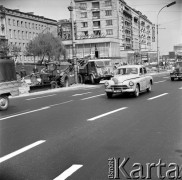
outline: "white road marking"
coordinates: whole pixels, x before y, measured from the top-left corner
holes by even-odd
[[[0,158],[0,163],[1,163],[9,159],[22,153],[32,148],[41,144],[45,142],[45,140],[42,140],[38,141],[29,145],[18,150],[7,155]]]
[[[38,99],[46,97],[55,96],[57,94],[51,94],[53,95],[42,96],[33,98],[25,99],[27,100],[31,100]]]
[[[70,176],[84,165],[74,164],[76,165],[73,165],[69,168],[66,170],[60,175],[54,179],[52,180],[64,180]]]
[[[93,98],[100,96],[106,95],[104,94],[100,94],[98,95],[89,97],[81,99],[81,100],[85,100]]]
[[[151,98],[150,98],[146,100],[152,100],[160,97],[168,94],[169,93],[164,93],[162,94],[161,94],[157,96],[155,96]]]
[[[91,93],[93,92],[87,92],[87,93],[75,94],[71,96],[79,96]]]
[[[182,87],[180,88],[178,89],[182,89]]]
[[[170,77],[162,77],[168,79]]]
[[[108,112],[95,117],[89,119],[86,121],[93,121],[100,118],[111,114],[122,110],[127,109],[127,107],[122,107],[124,108],[121,108]]]
[[[9,119],[15,117],[24,115],[39,111],[48,109],[52,107],[64,104],[74,101],[72,100],[64,102],[61,103],[55,104],[54,104],[44,107],[38,109],[25,112],[13,115],[2,118],[0,118],[0,121],[7,119]]]
[[[168,80],[162,80],[164,81],[153,82],[155,83],[159,83],[167,81]]]
[[[71,101],[68,101],[60,103],[49,105],[49,107],[52,107],[64,104],[68,103],[73,101],[74,100],[69,100]]]
[[[43,110],[50,108],[51,107],[48,106],[38,109],[26,112],[13,115],[7,117],[1,118],[0,117],[0,121],[7,119],[8,119],[19,116],[32,113],[35,112]]]

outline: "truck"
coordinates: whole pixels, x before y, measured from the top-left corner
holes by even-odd
[[[112,79],[110,78],[114,76],[114,67],[111,62],[111,59],[88,59],[90,60],[86,60],[82,63],[80,59],[79,64],[79,75],[81,78],[83,83],[90,82],[92,84],[98,83],[102,80],[107,80]]]
[[[14,60],[8,57],[2,57],[1,55],[0,60],[0,111],[7,110],[9,106],[9,96],[14,96],[19,95],[19,82],[17,80],[16,72],[15,67]]]
[[[173,81],[176,79],[179,79],[177,80],[182,79],[182,60],[180,61],[176,61],[174,64],[174,66],[172,72],[170,72],[170,76],[172,82]]]

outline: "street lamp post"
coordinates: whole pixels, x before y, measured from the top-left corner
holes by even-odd
[[[75,42],[75,38],[74,25],[73,10],[73,5],[72,0],[71,1],[70,6],[68,6],[68,10],[70,11],[70,17],[72,26],[71,24],[72,29],[71,27],[72,31],[72,54],[74,65],[74,70],[75,80],[75,84],[79,83],[78,82],[78,73],[77,62],[76,57]]]
[[[160,13],[162,10],[163,9],[166,7],[169,7],[177,3],[176,2],[176,1],[173,2],[168,4],[160,9],[157,15],[157,59],[158,73],[159,71],[159,43],[158,30],[159,29],[158,26],[159,26],[158,23],[158,17]]]

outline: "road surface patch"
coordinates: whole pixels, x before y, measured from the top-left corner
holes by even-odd
[[[155,82],[153,83],[159,83],[167,81],[165,80],[161,81]]]
[[[38,112],[39,111],[48,109],[52,107],[62,105],[73,101],[74,100],[69,100],[71,101],[68,101],[60,103],[49,105],[45,107],[40,108],[38,109],[25,112],[13,115],[2,118],[0,118],[0,121],[8,119],[15,117],[24,115],[29,114],[34,112]]]
[[[75,94],[71,96],[80,96],[91,93],[93,92],[85,92],[87,93]]]
[[[54,179],[52,180],[64,180],[70,176],[84,165],[74,164],[76,165],[72,165],[71,167],[64,171],[64,172]]]
[[[27,100],[31,100],[43,98],[53,96],[58,95],[56,94],[51,94],[53,95],[42,96],[33,98],[25,99]]]
[[[127,107],[123,107],[118,109],[102,114],[97,116],[89,119],[86,121],[94,121],[95,120],[103,117],[117,112],[122,110],[127,109]]]
[[[162,77],[168,79],[170,77]]]
[[[43,140],[40,140],[40,141],[35,142],[18,150],[11,153],[0,158],[0,163],[1,163],[11,158],[13,158],[13,157],[18,155],[24,152],[37,146],[47,141]]]
[[[152,97],[146,100],[151,100],[164,96],[168,94],[169,93],[165,93],[161,94],[157,96]]]
[[[182,87],[180,88],[178,89],[182,89]]]
[[[100,94],[98,95],[97,95],[85,98],[84,98],[80,100],[85,100],[93,98],[100,96],[106,95],[104,94]]]
[[[48,106],[38,109],[25,112],[13,115],[7,117],[1,118],[0,117],[0,121],[7,119],[9,119],[15,117],[24,115],[29,114],[35,112],[36,112],[50,108],[51,107]]]

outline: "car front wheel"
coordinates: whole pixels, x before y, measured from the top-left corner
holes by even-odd
[[[139,85],[136,85],[135,91],[134,94],[135,97],[138,97],[139,95],[140,90],[139,89]]]
[[[113,94],[114,93],[106,93],[106,94],[108,98],[112,98]]]

